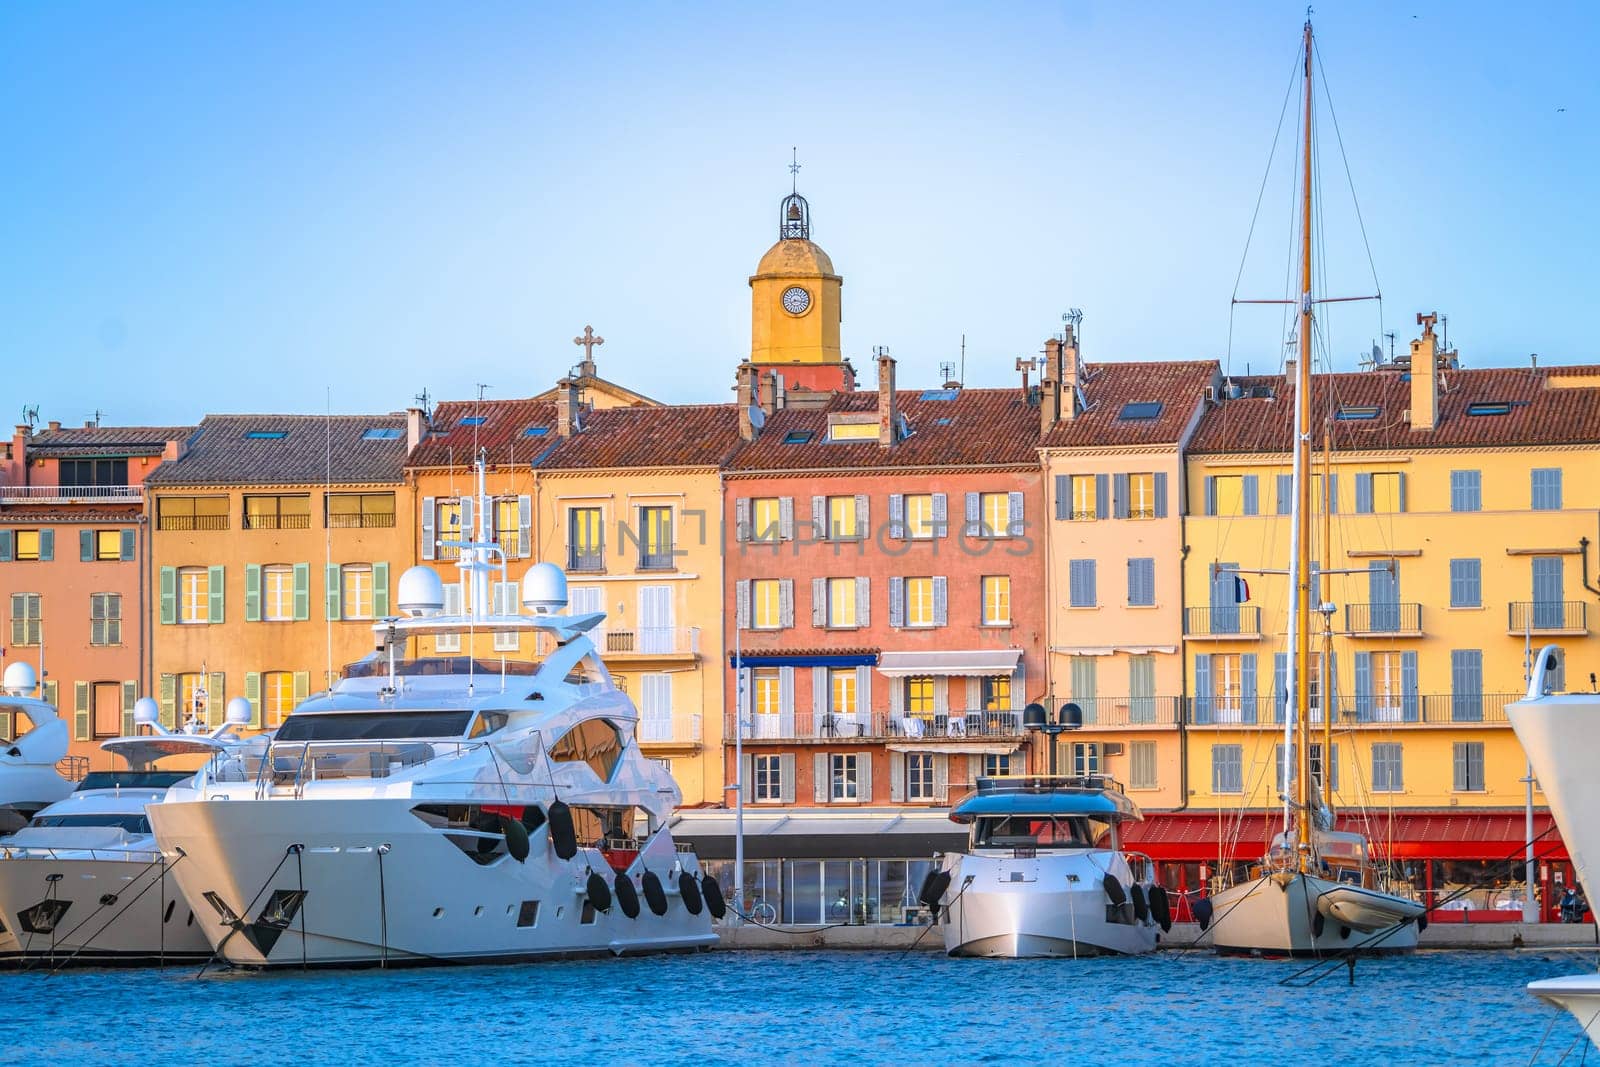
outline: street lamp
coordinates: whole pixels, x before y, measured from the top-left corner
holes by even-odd
[[[1071,701],[1060,705],[1057,722],[1049,722],[1048,710],[1040,703],[1030,703],[1023,709],[1022,720],[1024,729],[1033,733],[1047,735],[1050,744],[1049,773],[1053,777],[1057,772],[1056,739],[1062,733],[1080,729],[1083,724],[1083,713],[1080,706]]]

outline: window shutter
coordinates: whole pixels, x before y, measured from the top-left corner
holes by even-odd
[[[1330,712],[1336,714],[1338,709],[1342,691],[1340,686],[1337,653],[1331,653],[1327,659],[1329,680],[1328,687]]]
[[[1025,661],[1019,659],[1018,665],[1012,675],[1011,698],[1013,710],[1019,710],[1025,707],[1027,700],[1027,685]]]
[[[1468,787],[1467,751],[1468,745],[1462,742],[1455,742],[1453,746],[1453,791],[1466,791]]]
[[[46,527],[39,532],[39,561],[53,561],[54,530]]]
[[[980,536],[980,494],[973,492],[965,493],[964,504],[965,536],[974,537]]]
[[[1097,474],[1095,478],[1096,494],[1096,519],[1106,519],[1111,516],[1110,479],[1107,474]]]
[[[932,501],[932,509],[933,533],[936,538],[942,538],[948,534],[947,497],[945,493],[934,493]]]
[[[1285,515],[1291,514],[1293,502],[1293,474],[1277,474],[1276,479],[1276,514]]]
[[[872,786],[872,763],[870,750],[856,753],[857,761],[858,787],[858,798],[861,803],[869,804],[873,801]]]
[[[0,562],[8,562],[12,560],[13,554],[13,532],[9,530],[0,530]]]
[[[792,578],[784,578],[779,580],[779,600],[780,626],[784,628],[791,628],[795,625],[794,618],[794,583]]]
[[[742,758],[742,764],[738,769],[742,798],[745,803],[752,803],[755,799],[755,756],[746,753]]]
[[[947,676],[940,675],[933,678],[933,702],[934,712],[939,715],[947,715],[949,711],[948,685],[949,680]]]
[[[1405,721],[1418,722],[1419,714],[1418,675],[1418,660],[1416,651],[1404,651],[1401,655],[1402,695],[1403,717]]]
[[[795,667],[781,667],[779,670],[780,736],[789,737],[795,736],[794,729],[795,697]]]
[[[829,781],[829,756],[824,753],[818,753],[814,755],[813,768],[813,797],[815,804],[827,804],[830,796]]]
[[[1275,721],[1280,722],[1285,721],[1287,704],[1287,684],[1288,660],[1287,653],[1278,652],[1274,654],[1273,701]]]
[[[795,535],[794,530],[794,502],[793,497],[780,497],[780,535],[783,540],[793,540]]]
[[[1086,597],[1085,606],[1093,606],[1098,605],[1097,586],[1097,560],[1090,559],[1083,561],[1086,590]]]
[[[209,676],[208,691],[207,719],[210,726],[214,728],[223,724],[226,699],[225,674],[221,672],[211,672]]]
[[[827,608],[827,587],[825,578],[813,578],[811,582],[812,622],[813,627],[825,627],[828,621]]]
[[[737,580],[735,584],[735,593],[736,625],[738,629],[749,629],[751,624],[751,582],[747,580]]]
[[[870,520],[870,500],[867,494],[857,494],[855,498],[856,516],[858,532],[857,537],[862,540],[870,540],[873,536]]]
[[[905,503],[903,494],[891,494],[889,498],[889,524],[888,537],[895,539],[902,539],[906,537],[907,533],[905,526]]]
[[[934,787],[934,801],[942,803],[947,802],[949,797],[949,756],[941,754],[933,755]],[[976,761],[978,756],[967,756],[969,760]]]
[[[131,680],[122,682],[122,722],[121,731],[124,736],[130,736],[135,733],[136,727],[134,720],[133,709],[137,699],[137,683]]]
[[[310,672],[295,672],[293,680],[293,701],[296,708],[309,697],[310,689]]]
[[[245,564],[245,622],[260,622],[262,614],[262,567],[258,564]]]
[[[1071,504],[1070,474],[1057,474],[1054,478],[1055,508],[1055,519],[1060,520],[1070,520]]]
[[[1339,497],[1338,493],[1339,479],[1337,473],[1330,473],[1328,483],[1328,488],[1329,514],[1337,514],[1339,511]]]
[[[380,561],[372,563],[372,573],[373,583],[372,592],[373,616],[380,619],[388,617],[390,612],[389,595],[389,562]],[[516,594],[517,582],[511,582],[512,589],[507,610],[508,614],[517,614]]]
[[[1356,513],[1361,514],[1368,514],[1373,512],[1374,505],[1373,494],[1373,475],[1369,473],[1359,473],[1355,474],[1356,496]]]
[[[1211,658],[1210,654],[1196,654],[1194,658],[1194,722],[1198,724],[1209,724],[1212,720],[1212,699]]]
[[[905,799],[905,766],[907,755],[903,753],[890,751],[889,755],[890,775],[890,803],[903,803]]]
[[[208,612],[208,621],[213,624],[219,624],[225,622],[225,568],[221,566],[208,567],[208,591],[209,595]]]
[[[434,497],[423,497],[421,507],[421,560],[432,560],[436,558],[436,542],[437,538],[435,529],[436,513],[436,503]]]
[[[175,624],[177,612],[176,580],[176,567],[161,567],[159,576],[160,622],[164,624]]]
[[[1240,655],[1240,687],[1242,710],[1242,722],[1253,723],[1257,721],[1256,697],[1256,677],[1257,653],[1245,653]]]
[[[866,628],[870,626],[870,578],[862,576],[855,579],[856,604],[856,622],[859,627]]]
[[[341,601],[340,568],[338,564],[326,564],[325,569],[325,620],[339,620],[342,616]]]
[[[811,540],[825,540],[831,538],[833,533],[829,526],[827,500],[824,496],[814,495],[811,499],[811,522],[812,526],[811,535]]]
[[[889,712],[891,719],[896,720],[902,719],[905,714],[905,679],[892,677],[888,679],[889,685]]]
[[[1128,519],[1130,514],[1130,504],[1129,500],[1130,484],[1129,475],[1125,473],[1116,473],[1113,478],[1113,516],[1118,519]]]
[[[904,627],[904,578],[892,576],[888,580],[889,614],[889,625],[894,628]]]
[[[455,531],[458,540],[476,540],[475,523],[475,497],[465,496],[459,499],[459,515],[460,525],[459,530]],[[440,538],[449,537],[453,531],[440,530]]]
[[[1023,492],[1009,492],[1008,497],[1008,527],[1006,532],[1008,536],[1018,537],[1023,535],[1026,530],[1025,501]]]
[[[82,741],[91,739],[89,702],[90,698],[90,688],[89,683],[82,681],[76,681],[74,685],[75,706],[73,739]]]
[[[749,498],[741,498],[735,501],[735,542],[743,543],[751,540],[751,502]]]
[[[1358,651],[1354,655],[1354,668],[1357,718],[1361,721],[1370,721],[1372,715],[1373,693],[1372,684],[1371,653]]]
[[[819,666],[811,668],[812,682],[812,728],[808,733],[818,736],[824,735],[824,726],[828,721],[826,717],[831,711],[831,697],[828,668]]]
[[[80,549],[80,561],[91,561],[95,559],[94,540],[94,531],[87,529],[80,529],[79,533]]]
[[[1204,490],[1204,515],[1209,516],[1215,516],[1217,511],[1216,488],[1216,477],[1207,475],[1203,480]]]
[[[307,621],[309,617],[309,575],[310,565],[306,563],[296,563],[293,567],[293,616],[296,621]]]
[[[1406,473],[1402,471],[1397,474],[1398,484],[1398,511],[1403,513],[1408,510],[1407,501],[1407,477]]]
[[[1154,509],[1156,518],[1166,518],[1168,513],[1168,476],[1166,472],[1156,472],[1154,476]]]
[[[159,677],[159,691],[160,721],[162,725],[170,729],[174,726],[176,715],[176,675],[171,673],[162,673]]]
[[[1256,474],[1247,474],[1241,479],[1242,497],[1242,510],[1244,515],[1253,516],[1259,514],[1259,480]]]
[[[246,672],[244,695],[251,707],[251,714],[250,727],[259,729],[264,722],[261,694],[261,677],[260,672]]]
[[[870,732],[874,718],[872,712],[872,671],[870,666],[860,665],[856,669],[857,711],[857,721]]]
[[[947,602],[947,579],[943,576],[936,576],[932,578],[934,618],[934,626],[947,626],[948,607]]]
[[[796,758],[792,752],[779,755],[780,799],[782,803],[793,804],[796,800]]]
[[[132,529],[123,529],[120,533],[120,560],[125,561],[131,561],[135,558],[136,548],[136,531]]]

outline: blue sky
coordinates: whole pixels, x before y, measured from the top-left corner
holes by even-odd
[[[874,345],[890,346],[909,385],[932,381],[966,334],[968,384],[1011,384],[1015,357],[1036,352],[1068,306],[1082,307],[1088,359],[1230,357],[1236,370],[1278,364],[1278,313],[1240,312],[1229,352],[1229,299],[1297,47],[1304,5],[1042,4],[535,5],[58,3],[0,7],[0,340],[5,404],[73,424],[100,408],[111,423],[195,422],[206,411],[395,411],[425,387],[436,397],[529,395],[550,385],[580,356],[570,339],[589,322],[605,337],[601,373],[668,401],[725,400],[749,340],[749,274],[774,237],[791,145],[798,145],[818,239],[844,277],[844,349],[863,367]],[[1587,361],[1600,211],[1594,196],[1600,90],[1589,53],[1600,32],[1600,6],[1415,3],[1317,5],[1319,46],[1384,295],[1384,327],[1412,335],[1416,310],[1443,311],[1467,365]],[[1366,293],[1372,285],[1330,124],[1319,118],[1329,294]],[[1240,295],[1280,295],[1288,255],[1289,126],[1258,226]],[[1347,368],[1381,332],[1375,305],[1329,309],[1331,352]]]

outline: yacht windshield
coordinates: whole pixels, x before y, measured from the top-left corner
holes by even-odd
[[[474,713],[468,710],[434,710],[395,712],[305,713],[292,714],[277,731],[274,741],[340,741],[457,738],[462,737]]]
[[[519,660],[508,660],[503,663],[498,660],[474,659],[464,656],[437,656],[395,660],[395,672],[397,676],[414,677],[437,676],[465,676],[469,674],[484,676],[499,676],[503,672],[509,676],[534,676],[538,671],[541,664]],[[347,679],[374,678],[386,677],[390,671],[387,657],[374,655],[343,666],[340,677]]]
[[[1043,847],[1050,848],[1093,848],[1106,829],[1103,824],[1083,816],[1057,816],[1015,815],[1002,817],[979,818],[974,829],[974,845],[981,848]]]
[[[166,788],[192,777],[195,771],[99,771],[89,772],[76,787],[78,791],[98,790],[116,788]]]
[[[150,830],[147,816],[135,813],[97,813],[99,814],[37,815],[29,823],[29,827],[114,827],[135,834],[149,834]]]

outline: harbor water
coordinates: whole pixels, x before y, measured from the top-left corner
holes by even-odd
[[[1137,958],[1004,961],[947,958],[935,952],[741,952],[493,967],[259,974],[166,969],[16,973],[0,976],[0,990],[9,1009],[0,1025],[0,1063],[233,1065],[313,1060],[374,1067],[413,1062],[726,1064],[751,1062],[994,1063],[1057,1061],[1160,1065],[1324,1059],[1349,1064],[1547,1064],[1580,1062],[1588,1047],[1573,1019],[1524,993],[1528,981],[1595,969],[1593,952],[1432,952],[1359,962],[1352,986],[1342,965],[1309,987],[1282,984],[1301,965],[1177,951]]]

